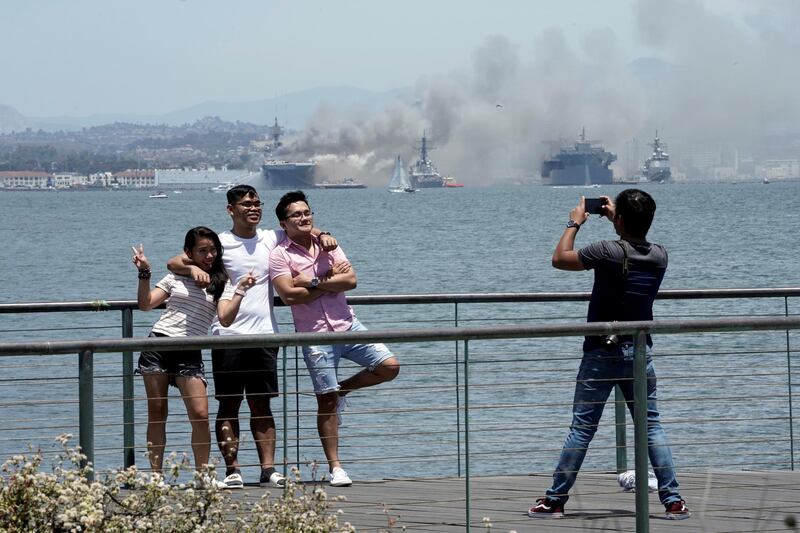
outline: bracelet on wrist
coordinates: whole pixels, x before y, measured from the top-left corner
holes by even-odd
[[[150,268],[145,268],[147,269],[139,269],[138,274],[138,279],[143,280],[148,280],[150,279],[152,274]]]
[[[318,237],[325,235],[331,236],[331,233],[327,231],[321,231]]]
[[[246,295],[246,291],[245,290],[241,288],[238,288],[234,290],[234,294],[239,295],[243,297]]]

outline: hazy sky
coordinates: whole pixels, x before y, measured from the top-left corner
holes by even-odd
[[[610,29],[625,57],[632,58],[650,51],[635,37],[634,0],[509,0],[497,2],[464,0],[407,0],[399,3],[376,0],[286,0],[3,0],[0,4],[0,43],[3,79],[0,90],[0,104],[9,105],[28,116],[83,115],[98,113],[164,113],[206,101],[251,101],[318,86],[345,85],[380,90],[412,85],[422,76],[443,74],[470,62],[472,52],[489,36],[501,34],[520,47],[523,56],[543,29],[559,28],[570,43],[579,43],[590,30]],[[742,6],[735,0],[701,1],[711,9],[738,16]]]
[[[800,122],[800,1],[794,0],[481,0],[333,1],[203,0],[3,0],[0,4],[1,102],[30,117],[106,113],[161,114],[208,101],[242,102],[261,100],[309,88],[345,85],[380,91],[402,87],[412,88],[412,96],[372,110],[322,104],[297,135],[284,143],[298,156],[334,161],[358,176],[383,176],[399,154],[409,159],[423,131],[436,141],[438,166],[466,181],[525,174],[536,168],[546,151],[545,140],[575,138],[584,125],[590,138],[602,139],[607,147],[621,154],[630,138],[651,139],[656,128],[671,146],[726,143],[745,148],[764,139],[797,135]],[[657,58],[653,62],[630,64],[637,58]]]

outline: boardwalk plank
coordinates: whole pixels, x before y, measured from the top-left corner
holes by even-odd
[[[794,515],[800,522],[800,472],[738,472],[711,471],[680,474],[681,491],[694,515],[685,521],[666,520],[656,494],[650,494],[650,531],[654,533],[675,532],[724,532],[728,533],[794,531],[785,524],[786,515]],[[485,533],[483,517],[490,517],[493,533],[515,530],[519,533],[531,531],[576,531],[596,533],[615,531],[635,531],[635,494],[620,491],[615,473],[581,473],[566,508],[567,516],[561,520],[530,519],[525,513],[535,499],[542,496],[551,479],[548,475],[475,477],[471,479],[471,531]],[[323,487],[330,496],[343,495],[348,499],[336,505],[344,511],[341,521],[351,522],[360,532],[389,531],[389,517],[398,519],[391,531],[428,532],[446,533],[465,531],[465,479],[459,478],[357,482],[350,488]],[[231,492],[234,498],[257,498],[266,490],[248,486],[245,490]]]

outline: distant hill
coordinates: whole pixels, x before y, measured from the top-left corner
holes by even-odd
[[[293,129],[302,129],[319,106],[324,103],[335,108],[346,108],[357,105],[368,109],[381,106],[395,99],[410,97],[410,89],[404,88],[381,92],[371,91],[354,87],[340,86],[336,87],[322,87],[299,91],[272,98],[248,102],[206,102],[161,115],[101,114],[79,117],[62,116],[54,117],[25,117],[10,106],[0,104],[0,134],[23,130],[28,127],[47,131],[72,130],[118,122],[176,125],[191,123],[206,116],[217,116],[226,121],[239,121],[260,124],[271,124],[276,117],[281,125]]]
[[[15,109],[7,105],[0,104],[0,134],[9,133],[13,131],[23,131],[27,128],[32,126],[32,122],[21,114]]]

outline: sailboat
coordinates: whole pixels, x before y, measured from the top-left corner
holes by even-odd
[[[392,193],[413,193],[417,191],[412,187],[407,173],[405,170],[401,157],[397,156],[394,169],[393,171],[388,190]]]

